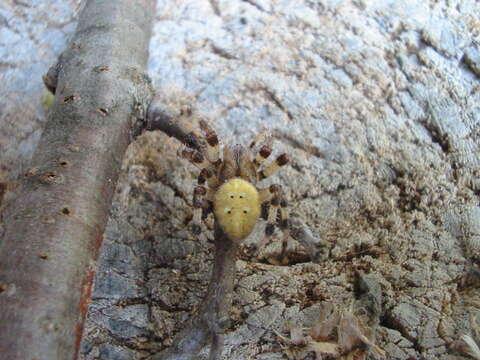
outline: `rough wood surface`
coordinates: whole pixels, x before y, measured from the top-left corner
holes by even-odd
[[[133,125],[138,117],[143,116],[152,94],[149,79],[145,74],[154,1],[120,1],[90,0],[85,3],[73,38],[66,52],[60,57],[58,65],[58,80],[55,101],[30,167],[19,180],[18,193],[3,211],[4,230],[0,251],[0,344],[2,357],[10,359],[77,359],[95,271],[95,265],[103,239],[103,235],[123,156],[132,136]]]
[[[467,359],[450,345],[463,334],[470,334],[478,342],[476,318],[479,309],[478,276],[474,276],[480,241],[479,178],[479,45],[480,41],[479,6],[476,1],[283,1],[253,0],[245,1],[160,1],[158,2],[149,69],[159,93],[169,94],[162,99],[166,115],[190,119],[193,127],[199,117],[207,118],[216,128],[223,142],[246,142],[265,126],[275,134],[277,152],[289,151],[294,163],[274,180],[286,188],[297,220],[307,224],[312,232],[304,237],[305,244],[290,243],[291,264],[280,266],[268,263],[280,249],[280,241],[274,242],[255,258],[244,253],[237,262],[237,276],[224,359],[281,359],[295,347],[279,338],[278,333],[289,339],[295,328],[323,323],[328,302],[342,310],[366,308],[375,330],[375,344],[385,351],[387,359]],[[180,143],[158,132],[140,136],[128,149],[107,229],[82,349],[83,359],[132,359],[146,357],[165,349],[198,307],[208,286],[214,247],[209,241],[198,241],[188,232],[195,169],[176,155]],[[261,225],[250,241],[261,239]],[[369,275],[364,282],[358,280],[359,272]],[[299,360],[312,355],[298,353]],[[198,356],[207,357],[206,348]]]

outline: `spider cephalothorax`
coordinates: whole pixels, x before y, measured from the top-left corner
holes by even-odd
[[[285,248],[288,235],[288,217],[287,204],[279,185],[272,185],[263,189],[257,189],[255,184],[271,175],[279,168],[289,162],[286,154],[279,155],[269,166],[261,167],[272,151],[272,138],[263,134],[256,137],[247,149],[241,145],[225,146],[223,150],[223,155],[221,159],[218,138],[214,130],[204,121],[200,121],[200,126],[205,135],[206,146],[199,150],[185,150],[181,153],[201,170],[198,180],[198,186],[195,187],[193,203],[194,209],[192,230],[194,234],[199,234],[201,230],[201,220],[213,211],[216,220],[230,239],[241,243],[251,232],[261,214],[267,220],[266,235],[270,237],[277,222],[284,233],[284,241],[283,248]],[[257,153],[253,154],[259,143],[263,143]]]

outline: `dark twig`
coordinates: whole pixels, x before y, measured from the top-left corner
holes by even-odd
[[[210,281],[206,295],[196,314],[176,337],[172,346],[163,352],[152,357],[151,360],[185,360],[194,359],[199,351],[210,339],[212,344],[210,355],[210,360],[215,360],[220,359],[223,348],[223,334],[229,318],[228,313],[231,306],[234,280],[236,267],[235,266],[238,246],[228,238],[218,225],[215,226],[215,253],[214,264]]]
[[[223,344],[223,340],[224,336],[223,333],[214,333],[212,339],[212,344],[210,349],[210,353],[209,360],[217,360],[222,358]]]
[[[146,130],[147,131],[159,130],[163,132],[167,135],[175,138],[189,147],[193,149],[198,149],[204,147],[205,145],[204,141],[200,139],[197,132],[189,126],[185,119],[181,117],[175,118],[168,114],[162,104],[161,100],[155,98],[150,105],[147,112],[147,116],[145,122],[141,127],[142,131]]]
[[[149,78],[145,75],[151,26],[156,7],[155,0],[88,0],[84,7],[72,42],[45,80],[49,89],[56,92],[55,102],[28,171],[23,175],[16,199],[6,206],[3,216],[5,225],[0,251],[0,352],[3,359],[39,359],[60,360],[77,358],[95,270],[94,264],[103,240],[103,235],[123,156],[132,137],[133,119],[141,116],[152,95]]]
[[[224,334],[221,332],[217,332],[219,333],[214,333],[213,336],[211,343],[211,347],[209,356],[209,360],[217,360],[221,359],[221,357],[224,345]]]

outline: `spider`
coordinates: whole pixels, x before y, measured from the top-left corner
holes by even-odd
[[[248,148],[239,144],[232,146],[224,146],[222,159],[220,155],[219,141],[215,131],[206,121],[200,120],[199,124],[204,135],[205,145],[198,150],[184,149],[181,155],[199,168],[198,185],[194,188],[192,231],[193,235],[201,235],[201,222],[213,211],[215,220],[231,240],[239,244],[249,236],[260,216],[266,220],[265,236],[261,243],[256,248],[263,246],[274,232],[276,223],[283,232],[282,250],[281,254],[282,258],[287,247],[289,234],[289,218],[287,206],[287,202],[279,185],[272,185],[266,188],[256,188],[257,183],[273,174],[281,167],[289,162],[288,154],[280,154],[270,165],[262,166],[271,154],[273,138],[263,133],[254,138]],[[262,145],[255,155],[254,151],[258,145]]]

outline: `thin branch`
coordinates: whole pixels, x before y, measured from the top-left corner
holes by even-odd
[[[212,344],[210,355],[210,360],[215,360],[220,359],[223,348],[223,334],[229,319],[229,310],[231,306],[233,289],[236,267],[236,259],[238,246],[227,237],[217,224],[215,227],[215,253],[214,264],[210,281],[206,295],[199,308],[196,315],[188,322],[183,330],[177,334],[172,346],[161,353],[153,356],[150,360],[187,360],[194,359],[200,349],[210,341]]]
[[[211,346],[209,357],[209,360],[217,360],[221,359],[222,351],[223,353],[224,343],[224,334],[221,332],[217,333],[214,333],[212,337]]]
[[[205,146],[205,142],[200,138],[198,134],[182,117],[174,118],[165,111],[161,100],[158,97],[153,100],[148,109],[145,123],[141,125],[139,134],[143,131],[147,131],[160,130],[170,137],[174,137],[182,143],[193,149],[199,149]]]
[[[95,269],[94,265],[100,249],[110,206],[124,153],[132,137],[133,121],[149,103],[152,93],[149,78],[145,75],[151,27],[156,6],[155,0],[88,0],[82,12],[75,35],[69,47],[47,77],[47,86],[56,92],[55,102],[28,172],[22,178],[15,200],[6,206],[4,214],[5,227],[0,252],[0,347],[3,359],[39,359],[60,360],[77,358]]]

